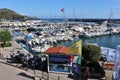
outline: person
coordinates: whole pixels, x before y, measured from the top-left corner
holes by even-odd
[[[13,57],[14,57],[16,63],[18,64],[20,61],[20,51],[16,51],[18,52],[16,54],[15,53]]]
[[[3,55],[4,54],[0,53],[0,59],[3,59]]]
[[[90,78],[90,72],[89,67],[85,67],[85,72],[83,74],[82,80],[87,80],[87,78]]]
[[[20,51],[16,51],[18,52],[15,54],[19,55],[20,53]]]
[[[0,52],[0,58],[1,60],[1,56],[2,56]]]
[[[2,53],[1,55],[1,59],[4,59],[4,57]]]
[[[27,67],[27,59],[25,58],[24,57],[23,62],[22,64],[23,68]]]

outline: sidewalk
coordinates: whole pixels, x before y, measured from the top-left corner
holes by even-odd
[[[36,80],[41,80],[41,79],[45,80],[43,79],[49,77],[49,80],[73,80],[75,79],[68,78],[68,74],[61,74],[51,73],[47,73],[49,74],[48,76],[46,72],[43,72],[39,70],[35,70],[35,75],[34,73],[34,70],[30,69],[29,68],[27,72],[26,69],[20,67],[21,65],[22,64],[9,63],[8,64],[7,60],[1,60],[0,58],[0,62],[7,65],[12,66],[16,68],[18,68],[25,71],[25,72],[30,74],[34,76],[34,74],[36,78]]]
[[[34,76],[35,75],[36,78],[36,80],[42,80],[42,79],[44,80],[43,78],[46,78],[49,77],[49,80],[76,80],[71,78],[68,78],[68,75],[67,74],[56,74],[56,73],[48,73],[49,74],[49,76],[47,75],[48,74],[39,70],[35,70],[35,74],[34,74],[34,70],[31,69],[28,69],[28,71],[27,72],[25,68],[22,68],[20,67],[21,66],[21,64],[19,64],[18,65],[14,63],[8,63],[7,60],[2,60],[0,59],[0,62],[8,65],[7,65],[15,67],[15,68],[18,68],[25,71],[28,74],[28,73]],[[107,80],[111,80],[112,74],[113,71],[112,70],[105,70],[106,73],[106,78]],[[43,77],[44,76],[44,77]],[[77,80],[77,79],[76,79]]]
[[[14,67],[17,68],[21,69],[26,71],[26,72],[31,73],[33,76],[34,74],[34,70],[30,69],[27,70],[29,71],[24,70],[26,69],[20,68],[21,64],[18,64],[18,65],[14,63],[11,63],[7,62],[7,58],[10,58],[10,54],[13,53],[13,49],[15,54],[18,50],[19,51],[24,54],[26,54],[24,55],[28,54],[28,51],[24,49],[20,49],[20,45],[16,42],[14,40],[13,44],[14,44],[12,47],[0,48],[0,52],[3,56],[2,60],[1,58],[0,61],[0,62]],[[49,80],[58,80],[59,77],[59,80],[75,80],[67,77],[69,76],[66,74],[59,74],[53,73],[49,73]],[[35,70],[35,76],[40,79],[42,79],[44,74],[45,77],[47,77],[47,73],[43,74],[43,72],[39,70]]]
[[[24,69],[19,68],[20,64],[16,65],[18,64],[16,64],[6,62],[5,58],[4,60],[0,59],[0,63],[5,64],[5,65],[14,67],[15,70],[21,71],[21,73],[23,73],[29,76],[34,77],[34,74],[33,74],[28,71],[27,71]],[[40,78],[36,77],[35,76],[36,79],[34,80],[40,80]],[[18,75],[17,73],[16,75]],[[27,78],[27,77],[26,76],[26,78]]]

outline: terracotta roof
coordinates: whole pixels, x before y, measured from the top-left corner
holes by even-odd
[[[62,54],[68,54],[68,52],[69,48],[65,46],[57,46],[55,47],[51,47],[47,49],[44,53],[47,54],[59,54],[57,53]]]

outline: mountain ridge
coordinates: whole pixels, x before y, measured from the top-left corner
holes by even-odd
[[[23,20],[23,21],[27,19],[37,19],[34,17],[23,15],[22,15],[18,13],[13,10],[7,8],[3,8],[1,9],[0,10],[0,20],[4,20],[2,19],[7,20]]]

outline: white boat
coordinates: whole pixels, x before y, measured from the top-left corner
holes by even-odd
[[[89,33],[87,32],[86,32],[85,31],[82,35],[84,36],[82,37],[89,38],[93,36]]]
[[[31,49],[35,52],[39,52],[42,53],[43,52],[49,48],[53,46],[51,46],[46,44],[41,45],[43,46],[36,46]]]

